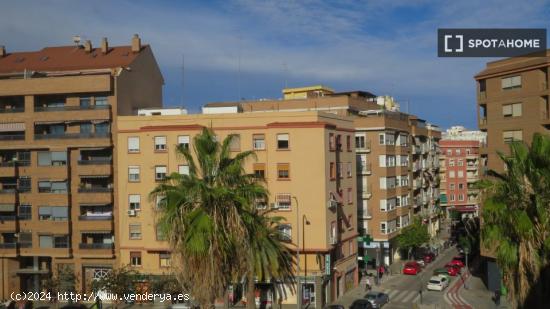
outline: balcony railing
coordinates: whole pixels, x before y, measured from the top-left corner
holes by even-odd
[[[88,188],[84,187],[82,187],[78,189],[79,194],[80,193],[99,193],[112,192],[113,190],[112,188],[108,187],[92,187]]]
[[[24,107],[17,107],[15,108],[4,108],[0,109],[0,113],[17,113],[24,112]]]
[[[480,118],[479,121],[479,125],[482,126],[487,125],[487,118]]]
[[[112,163],[112,159],[110,158],[94,158],[96,159],[82,160],[78,160],[78,164],[81,165],[107,165]]]
[[[17,247],[17,243],[0,243],[0,249],[15,249]]]
[[[28,160],[17,160],[15,161],[10,161],[0,162],[0,167],[7,167],[24,166],[30,166],[30,161]]]
[[[97,132],[95,133],[74,133],[52,134],[35,134],[34,136],[35,140],[52,139],[66,139],[87,138],[106,138],[110,136],[110,132],[106,132],[102,133]]]
[[[111,105],[91,105],[87,106],[63,106],[49,107],[45,107],[35,106],[34,111],[37,112],[50,112],[67,111],[71,111],[92,110],[100,110],[109,109]]]
[[[372,167],[371,163],[363,163],[365,164],[361,164],[357,165],[357,169],[360,174],[370,174],[372,171]]]
[[[3,221],[15,221],[17,216],[15,215],[0,215],[0,222]]]
[[[114,217],[113,216],[112,214],[96,214],[92,215],[81,215],[79,216],[79,220],[84,221],[101,221],[110,220]]]
[[[113,248],[113,244],[97,243],[80,243],[79,246],[80,249],[111,249]]]
[[[0,135],[0,141],[8,141],[19,140],[23,140],[25,139],[25,135],[23,134],[18,134],[16,135]]]
[[[32,242],[20,242],[19,245],[20,248],[31,248],[32,246]]]

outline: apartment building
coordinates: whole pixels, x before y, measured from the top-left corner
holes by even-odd
[[[481,200],[480,191],[476,187],[474,183],[480,179],[481,168],[479,148],[486,144],[486,133],[476,130],[467,130],[462,126],[454,126],[444,132],[440,144],[441,149],[440,164],[441,194],[441,205],[444,210],[447,217],[450,217],[450,212],[455,211],[462,217],[470,216],[478,216]]]
[[[389,96],[378,97],[367,91],[336,92],[330,88],[322,85],[283,89],[283,100],[264,99],[257,101],[250,101],[207,104],[202,112],[209,113],[209,107],[222,107],[251,113],[285,111],[322,111],[352,118],[354,123],[357,169],[357,186],[358,224],[361,237],[358,240],[360,266],[363,270],[366,265],[391,264],[399,255],[395,239],[401,228],[411,223],[413,215],[422,215],[432,235],[436,234],[439,227],[439,215],[436,210],[439,198],[438,153],[438,143],[441,133],[437,127],[413,116],[400,112],[398,104]],[[413,179],[417,183],[417,187],[413,187]]]
[[[141,273],[158,275],[170,272],[170,247],[156,228],[157,200],[149,200],[149,194],[164,177],[172,173],[189,173],[188,164],[174,152],[178,144],[193,148],[193,138],[204,128],[211,128],[221,141],[230,134],[236,134],[231,145],[231,151],[236,152],[251,150],[256,151],[257,159],[246,163],[245,170],[263,178],[270,193],[269,201],[258,202],[258,209],[272,209],[274,215],[285,217],[285,222],[281,227],[281,235],[292,251],[300,250],[300,278],[305,291],[306,302],[320,308],[358,285],[357,248],[357,221],[355,159],[353,122],[345,117],[318,111],[289,111],[251,112],[245,111],[236,104],[223,103],[204,106],[202,114],[182,115],[184,113],[140,113],[144,116],[120,116],[117,120],[118,165],[120,172],[117,179],[118,189],[119,216],[117,222],[120,229],[120,265],[129,265]],[[284,304],[296,304],[296,296],[289,293]]]
[[[89,290],[91,281],[104,275],[115,263],[117,245],[115,240],[117,232],[114,219],[117,213],[115,182],[117,170],[113,163],[116,159],[113,136],[116,132],[115,116],[130,114],[138,108],[154,106],[162,101],[162,77],[150,47],[142,44],[137,34],[128,46],[109,47],[107,39],[103,39],[99,48],[94,48],[89,40],[82,45],[47,47],[37,51],[21,52],[8,52],[4,46],[0,46],[0,299],[9,299],[11,292],[26,291],[40,291],[43,280],[61,269],[71,269],[77,277],[77,290]]]

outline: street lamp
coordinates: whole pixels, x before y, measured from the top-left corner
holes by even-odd
[[[305,227],[306,225],[310,225],[310,223],[307,219],[305,214],[303,214],[302,219],[302,251],[305,255],[304,260],[305,265],[304,270],[304,281],[306,287],[307,285],[307,254],[305,254]]]
[[[297,309],[301,309],[302,303],[302,293],[300,275],[300,230],[299,209],[299,204],[298,200],[296,196],[292,196],[292,199],[294,199],[296,203],[296,211],[297,233],[297,245],[296,249],[297,253],[297,271],[296,275],[297,283]]]
[[[466,261],[466,273],[467,275],[469,271],[468,264],[468,255],[470,251],[468,246],[465,246],[464,250]],[[464,284],[464,288],[467,289],[467,283],[465,279]]]

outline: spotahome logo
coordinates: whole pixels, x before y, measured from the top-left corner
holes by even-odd
[[[438,29],[438,57],[505,57],[524,56],[531,57],[542,56],[546,50],[547,42],[547,29]]]

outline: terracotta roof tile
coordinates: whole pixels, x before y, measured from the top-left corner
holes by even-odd
[[[109,47],[108,53],[103,54],[100,48],[96,48],[87,54],[83,47],[69,46],[60,46],[58,47],[47,47],[38,51],[9,53],[5,56],[0,58],[0,73],[10,73],[23,72],[24,70],[37,71],[64,71],[115,68],[127,66],[132,63],[139,53],[133,53],[130,46],[125,46]],[[150,46],[144,45],[140,52]]]

